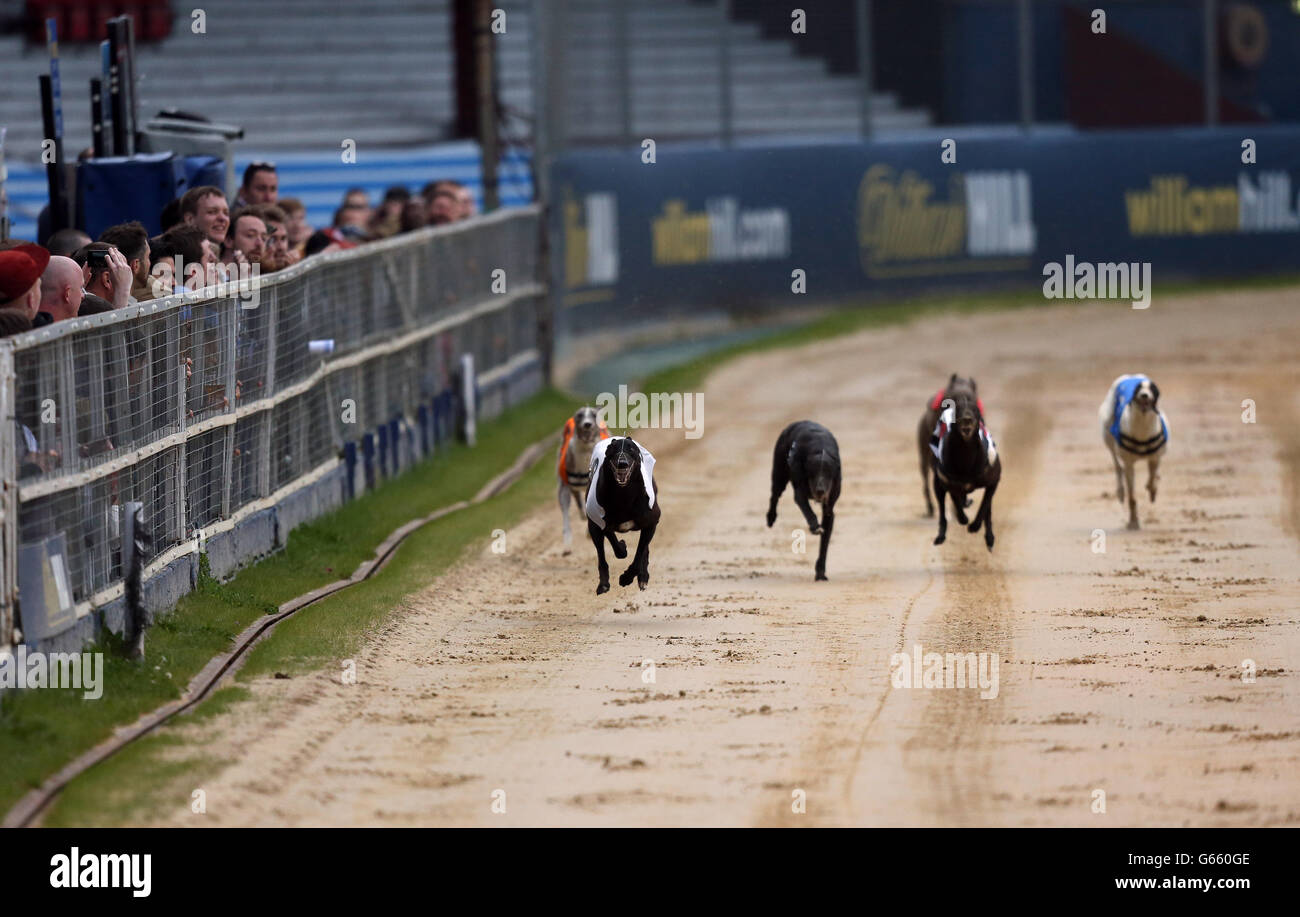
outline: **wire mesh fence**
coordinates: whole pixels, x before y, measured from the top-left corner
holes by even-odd
[[[69,320],[0,343],[0,398],[13,440],[0,454],[4,479],[0,647],[12,641],[20,587],[17,558],[26,547],[57,540],[67,600],[80,615],[121,594],[124,506],[140,501],[152,538],[144,560],[153,562],[189,549],[209,531],[281,496],[328,463],[337,463],[344,446],[403,417],[410,426],[425,405],[436,413],[460,370],[462,354],[472,354],[479,379],[538,349],[538,313],[544,303],[538,255],[539,211],[523,208],[312,259],[219,296],[178,295],[86,319]]]

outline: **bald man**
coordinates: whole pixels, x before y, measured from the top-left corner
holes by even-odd
[[[56,255],[51,257],[41,279],[41,298],[39,311],[50,316],[49,321],[60,321],[76,317],[81,306],[83,295],[83,269],[70,257]],[[39,324],[49,324],[47,320]]]

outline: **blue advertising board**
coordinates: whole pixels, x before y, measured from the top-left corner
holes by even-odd
[[[561,328],[638,314],[674,314],[711,306],[731,310],[893,296],[930,288],[981,285],[1042,285],[1050,263],[1149,263],[1153,285],[1196,278],[1294,271],[1300,264],[1300,127],[1252,127],[1083,133],[1067,129],[963,132],[946,144],[943,138],[739,149],[657,148],[653,162],[643,162],[641,150],[572,152],[553,162],[555,282],[561,293]]]

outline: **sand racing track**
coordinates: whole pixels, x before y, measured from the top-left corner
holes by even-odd
[[[706,387],[703,439],[687,441],[678,430],[648,431],[643,439],[657,454],[664,518],[652,551],[650,588],[595,595],[594,553],[586,539],[562,556],[556,507],[549,500],[509,533],[503,556],[483,548],[394,613],[357,657],[358,684],[342,685],[335,668],[304,678],[255,680],[254,699],[181,731],[190,742],[178,753],[223,763],[178,779],[172,809],[135,813],[136,824],[293,825],[1293,825],[1300,821],[1300,304],[1292,289],[1156,298],[1146,312],[1109,302],[944,318],[741,359],[714,372]],[[976,377],[1004,463],[994,554],[955,523],[941,548],[923,508],[913,435],[924,402],[954,369]],[[812,555],[794,553],[792,531],[803,524],[787,492],[775,528],[764,527],[772,442],[785,423],[807,416],[833,429],[844,457],[844,485],[825,583],[813,584]],[[1155,377],[1174,433],[1155,505],[1141,495],[1142,531],[1128,532],[1095,413],[1111,379],[1138,370]],[[999,694],[983,700],[978,689],[893,689],[890,656],[920,644],[926,651],[999,654]],[[190,814],[192,787],[205,788],[208,814]],[[1242,423],[1243,399],[1255,401],[1259,423]],[[1094,552],[1094,530],[1105,530],[1105,553]],[[643,682],[643,660],[654,660],[654,683]],[[505,813],[492,812],[495,791],[504,790]],[[1255,664],[1254,682],[1241,678],[1245,659]]]

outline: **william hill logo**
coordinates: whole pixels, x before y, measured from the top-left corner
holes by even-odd
[[[662,214],[652,220],[652,256],[655,265],[673,265],[782,259],[790,255],[790,223],[788,211],[780,207],[743,209],[735,197],[723,196],[707,200],[704,211],[687,211],[685,201],[673,199],[664,202]]]
[[[858,239],[864,271],[870,276],[900,276],[985,269],[1008,270],[1025,267],[1024,259],[987,261],[995,256],[1026,256],[1034,251],[1037,233],[1033,222],[1029,175],[1023,170],[953,173],[949,176],[946,199],[938,197],[934,184],[911,170],[899,173],[891,166],[879,164],[869,167],[860,184],[858,194]]]
[[[1243,232],[1300,232],[1300,218],[1297,214],[1297,199],[1292,193],[1290,175],[1282,171],[1261,171],[1257,183],[1244,173],[1239,174],[1236,185],[1192,186],[1185,175],[1159,175],[1151,179],[1149,188],[1124,192],[1130,234],[1134,236],[1163,236],[1219,234]]]

